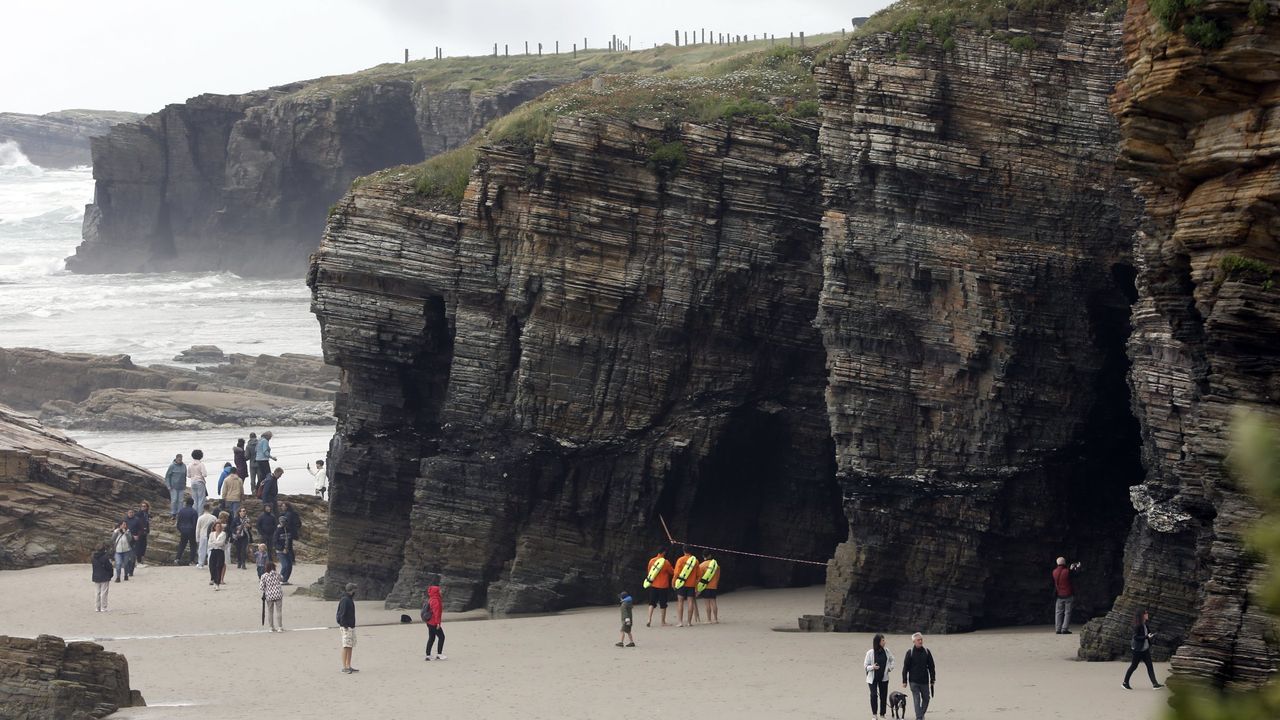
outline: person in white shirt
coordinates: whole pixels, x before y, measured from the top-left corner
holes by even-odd
[[[312,474],[315,480],[315,494],[319,497],[324,498],[327,488],[327,472],[325,468],[325,464],[323,460],[317,460],[315,463],[315,470],[309,462],[307,466],[308,471]]]
[[[209,558],[208,564],[211,578],[210,584],[215,587],[215,591],[220,589],[225,571],[225,549],[227,545],[227,536],[223,523],[219,521],[214,523],[208,538]]]
[[[209,542],[209,532],[210,528],[216,520],[216,517],[211,514],[209,506],[207,504],[203,507],[201,516],[198,518],[196,526],[196,538],[198,546],[197,567],[201,568],[206,567],[208,562]]]

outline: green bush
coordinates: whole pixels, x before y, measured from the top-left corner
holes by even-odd
[[[1271,277],[1275,269],[1261,261],[1232,254],[1224,256],[1219,262],[1220,269],[1230,278],[1266,279]]]
[[[415,186],[418,194],[447,198],[455,202],[461,202],[477,159],[475,147],[469,145],[432,157],[419,166]]]
[[[1251,0],[1248,9],[1248,15],[1253,22],[1260,25],[1264,23],[1269,13],[1268,6],[1266,0]]]
[[[1029,36],[1023,35],[1012,37],[1009,41],[1009,46],[1014,50],[1020,53],[1034,50],[1037,46],[1035,39]]]
[[[813,118],[819,116],[820,107],[818,101],[814,100],[805,100],[796,103],[791,113],[794,117],[801,118]]]
[[[646,165],[661,177],[669,177],[677,172],[687,164],[688,159],[684,145],[678,141],[662,143],[656,141],[650,144],[650,154]]]
[[[1196,16],[1182,25],[1182,33],[1196,46],[1206,49],[1216,49],[1222,47],[1230,38],[1232,34],[1230,29],[1223,21],[1202,16]]]

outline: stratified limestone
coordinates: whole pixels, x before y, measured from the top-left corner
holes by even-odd
[[[155,511],[162,512],[168,502],[168,494],[159,478],[145,470],[82,447],[56,431],[43,427],[34,419],[0,405],[0,570],[25,568],[56,563],[87,563],[94,549],[109,541],[113,527],[143,500],[149,501]],[[172,556],[175,541],[156,532],[156,515],[147,553]]]
[[[66,642],[56,636],[42,635],[35,639],[0,636],[0,715],[7,720],[86,720],[106,717],[121,708],[146,706],[140,692],[130,689],[128,662],[123,655],[105,651],[102,646],[88,642]]]
[[[90,137],[106,135],[112,125],[137,121],[143,115],[128,112],[83,110],[65,110],[41,115],[0,112],[0,142],[11,141],[16,142],[20,150],[33,164],[47,168],[66,168],[89,165],[91,160]]]
[[[820,69],[824,121],[819,144],[825,167],[824,282],[816,324],[822,329],[828,368],[826,394],[849,534],[829,566],[824,615],[801,619],[808,629],[950,632],[1002,624],[1048,623],[1053,615],[1049,574],[1059,554],[1083,561],[1086,570],[1077,583],[1076,615],[1085,618],[1106,610],[1117,591],[1124,531],[1132,519],[1127,488],[1141,479],[1136,425],[1129,410],[1124,349],[1134,273],[1129,254],[1140,208],[1114,167],[1117,130],[1105,100],[1121,74],[1119,24],[1088,13],[1064,12],[1014,17],[1009,31],[1032,38],[1036,49],[1019,52],[1001,39],[958,28],[946,44],[926,32],[906,38],[909,54],[888,34],[859,42]]]
[[[1217,0],[1200,8],[1206,17],[1231,30],[1230,39],[1218,50],[1196,48],[1183,33],[1163,30],[1144,0],[1131,0],[1125,26],[1127,76],[1114,93],[1113,109],[1124,133],[1120,169],[1138,178],[1147,213],[1135,250],[1140,298],[1134,309],[1134,332],[1129,342],[1135,402],[1141,424],[1147,481],[1133,489],[1132,500],[1138,511],[1126,552],[1124,591],[1109,616],[1086,628],[1080,655],[1096,660],[1124,653],[1134,611],[1149,607],[1158,636],[1154,649],[1158,658],[1181,644],[1172,661],[1173,670],[1221,685],[1255,685],[1272,678],[1278,661],[1275,624],[1248,595],[1259,580],[1259,568],[1243,547],[1242,536],[1259,513],[1225,468],[1233,408],[1242,407],[1275,415],[1280,384],[1280,297],[1272,284],[1280,279],[1280,20],[1273,2],[1261,24],[1248,17],[1249,0]]]
[[[66,265],[74,272],[114,272],[184,270],[227,270],[248,276],[303,276],[330,209],[356,177],[401,163],[413,163],[463,143],[488,122],[564,81],[532,77],[491,91],[449,90],[427,87],[409,78],[362,82],[357,76],[303,82],[241,95],[202,95],[170,106],[135,123],[117,126],[107,136],[93,139],[95,199],[86,209],[82,243]]]
[[[339,204],[308,278],[328,360],[344,369],[334,447],[328,591],[357,580],[362,596],[415,605],[429,581],[446,584],[450,607],[532,612],[615,600],[619,589],[640,587],[645,558],[664,536],[657,516],[665,517],[674,535],[691,542],[805,558],[825,558],[838,535],[838,497],[823,392],[825,373],[820,335],[812,325],[821,279],[819,169],[811,124],[786,135],[748,122],[654,126],[605,119],[563,118],[537,150],[486,148],[458,211],[415,193],[412,172],[392,172],[364,182]],[[821,577],[803,566],[725,557],[726,585],[807,583]],[[670,175],[649,166],[655,143],[681,143],[688,164]]]

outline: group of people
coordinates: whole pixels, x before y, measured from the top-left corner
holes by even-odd
[[[232,460],[224,462],[217,480],[217,492],[222,501],[222,506],[234,515],[237,507],[245,498],[244,480],[250,481],[249,492],[267,504],[274,504],[279,494],[279,481],[285,470],[281,467],[271,468],[271,462],[277,460],[271,448],[272,431],[265,431],[261,437],[251,432],[248,439],[240,438],[232,449]],[[170,494],[170,517],[176,517],[188,492],[194,508],[201,509],[210,495],[208,487],[209,472],[203,460],[204,454],[200,448],[190,452],[191,462],[184,462],[183,454],[177,454],[166,471],[164,479]],[[314,467],[308,462],[307,469],[314,478],[316,495],[322,498],[329,489],[324,460],[317,460]]]
[[[680,557],[674,563],[667,559],[668,550],[666,546],[659,547],[652,558],[648,560],[643,585],[648,591],[649,612],[646,627],[651,627],[655,610],[660,610],[660,626],[668,626],[667,611],[670,595],[674,592],[677,603],[677,627],[687,627],[703,621],[698,602],[703,599],[706,609],[706,623],[719,623],[717,598],[721,572],[720,565],[709,548],[702,549],[703,558],[699,560],[690,547],[684,544]],[[623,600],[624,607],[628,601]]]
[[[97,547],[91,557],[91,576],[96,588],[95,612],[107,612],[110,586],[114,574],[114,582],[128,581],[133,575],[136,567],[144,565],[150,528],[150,504],[143,500],[137,508],[128,509],[124,518],[114,525],[108,541]]]
[[[910,689],[916,720],[923,720],[934,692],[936,680],[936,667],[931,651],[924,647],[924,636],[918,632],[912,635],[912,647],[905,652],[901,676],[903,689]],[[876,634],[864,659],[864,671],[870,694],[870,701],[873,720],[885,718],[886,707],[890,705],[888,687],[891,675],[895,668],[895,658],[888,648],[884,634]],[[901,702],[905,709],[905,693]]]

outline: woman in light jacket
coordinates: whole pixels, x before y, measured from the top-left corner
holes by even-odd
[[[225,551],[228,540],[222,520],[214,523],[209,538],[209,567],[211,580],[210,584],[214,586],[216,590],[220,590],[220,586],[223,582],[225,571]]]
[[[876,634],[873,639],[872,649],[867,652],[864,661],[864,668],[870,693],[870,699],[873,718],[885,718],[890,673],[894,670],[895,661],[893,656],[886,646],[884,635]]]

